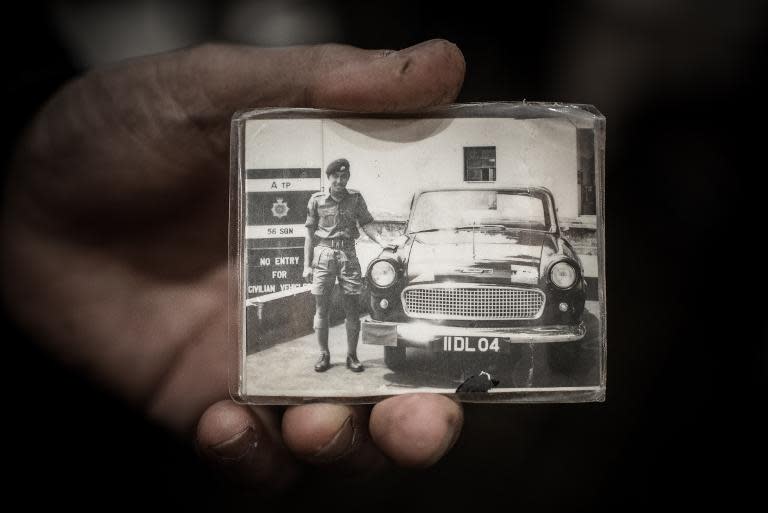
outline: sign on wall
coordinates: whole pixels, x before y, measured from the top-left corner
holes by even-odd
[[[321,189],[321,168],[287,168],[283,169],[247,169],[245,188],[247,196],[246,229],[245,234],[248,253],[247,284],[247,297],[251,298],[302,286],[302,273],[304,265],[303,253],[305,233],[306,208],[311,195]]]

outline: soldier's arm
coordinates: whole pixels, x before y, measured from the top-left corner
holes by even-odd
[[[318,218],[314,196],[308,201],[307,212],[307,218],[305,222],[306,234],[305,232],[304,251],[304,266],[302,276],[305,280],[312,280],[313,241],[314,235],[317,228]]]
[[[314,231],[311,227],[306,227],[306,231],[304,245],[304,269],[312,268],[311,267],[313,256],[313,247],[312,240],[314,235]]]
[[[395,244],[389,243],[383,240],[380,234],[376,229],[373,222],[367,224],[360,227],[370,238],[376,242],[382,247],[392,249],[396,249],[397,246]]]
[[[380,234],[376,229],[373,223],[374,219],[368,209],[364,198],[360,195],[357,201],[357,212],[356,210],[357,219],[361,229],[373,240],[381,246],[386,248],[395,249],[395,245],[387,243],[382,239]]]

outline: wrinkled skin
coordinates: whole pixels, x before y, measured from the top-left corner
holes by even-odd
[[[69,365],[74,366],[145,411],[150,418],[197,442],[201,454],[233,477],[255,487],[284,488],[294,481],[305,463],[357,471],[385,468],[388,463],[422,468],[438,461],[457,439],[463,422],[461,405],[441,396],[415,394],[390,398],[373,407],[315,404],[288,408],[282,416],[272,408],[239,406],[227,398],[227,321],[226,317],[229,125],[234,110],[268,106],[318,107],[360,111],[408,111],[453,101],[461,88],[465,66],[460,50],[446,41],[433,40],[402,51],[367,51],[340,45],[268,49],[240,46],[210,45],[138,59],[88,73],[63,87],[39,112],[20,143],[7,186],[3,219],[3,292],[10,311],[27,331]]]

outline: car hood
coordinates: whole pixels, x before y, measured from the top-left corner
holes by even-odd
[[[471,230],[445,230],[414,235],[408,261],[408,278],[410,283],[449,280],[507,284],[511,283],[532,284],[538,283],[542,271],[541,267],[542,259],[546,260],[558,251],[555,237],[548,233],[524,230],[476,230],[474,234]]]

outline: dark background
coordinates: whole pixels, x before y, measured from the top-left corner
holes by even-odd
[[[768,11],[764,2],[603,1],[517,4],[410,2],[386,2],[30,2],[4,8],[2,40],[3,64],[3,162],[7,161],[18,133],[44,99],[67,79],[91,66],[142,53],[159,51],[212,39],[271,45],[336,41],[371,48],[400,48],[438,36],[457,43],[467,59],[467,77],[459,101],[530,100],[593,103],[607,118],[607,177],[608,390],[606,403],[575,405],[467,405],[464,434],[446,458],[428,471],[395,473],[372,482],[352,483],[314,473],[288,496],[263,500],[221,484],[198,461],[191,448],[44,353],[4,315],[4,464],[9,497],[26,506],[93,509],[166,507],[210,510],[411,509],[567,511],[727,506],[729,510],[745,508],[764,485],[767,316],[762,310],[766,287],[762,175],[765,171],[765,36]]]

